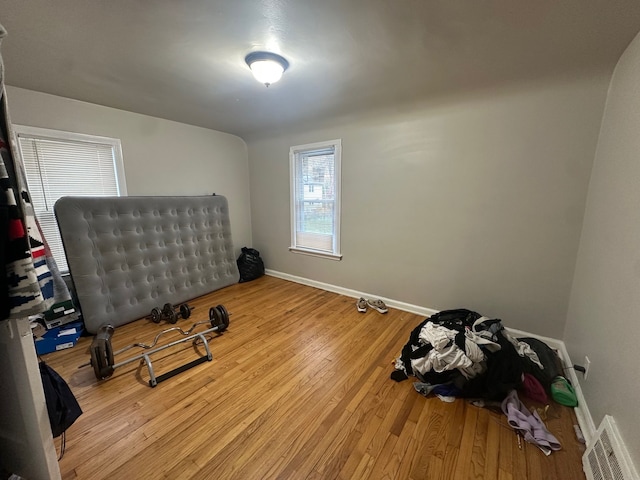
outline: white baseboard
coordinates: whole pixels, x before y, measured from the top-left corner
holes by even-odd
[[[317,288],[357,299],[361,297],[372,299],[377,298],[383,300],[388,307],[394,308],[411,313],[428,317],[438,312],[438,310],[422,307],[398,301],[370,293],[362,292],[338,286],[317,281],[272,270],[266,268],[265,273],[268,275],[297,283]]]
[[[591,414],[589,410],[583,393],[580,386],[579,380],[570,357],[563,341],[526,332],[519,330],[506,327],[515,337],[532,337],[542,341],[552,348],[556,350],[564,366],[564,375],[570,382],[575,391],[578,403],[574,410],[579,426],[588,445],[596,432],[596,427]]]
[[[579,383],[579,381],[564,342],[560,340],[506,327],[515,337],[531,337],[539,339],[558,352],[565,368],[565,375],[569,380],[575,390],[578,401],[578,405],[575,409],[577,420],[587,443],[589,443],[596,432],[596,428]],[[275,277],[354,298],[381,298],[387,306],[418,315],[428,317],[438,312],[437,310],[406,303],[368,293],[350,289],[272,270],[266,269],[265,274]]]

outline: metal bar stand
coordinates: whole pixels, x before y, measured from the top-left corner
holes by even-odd
[[[219,325],[199,333],[172,342],[145,353],[135,356],[113,365],[113,369],[140,360],[146,364],[150,375],[149,385],[154,388],[159,383],[193,367],[207,361],[212,361],[213,357],[210,350],[205,334],[219,331]],[[202,340],[206,353],[206,355],[159,376],[156,377],[150,356],[151,355],[176,345],[192,340],[198,339]]]

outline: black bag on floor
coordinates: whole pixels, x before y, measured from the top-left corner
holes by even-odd
[[[265,269],[264,264],[259,252],[255,249],[246,247],[243,247],[240,255],[237,260],[237,264],[240,274],[240,278],[239,282],[241,283],[257,279],[265,274]]]
[[[52,433],[54,438],[59,436],[74,423],[77,418],[83,413],[76,399],[65,380],[52,368],[43,361],[40,361],[39,365],[43,387]]]
[[[527,358],[522,360],[525,362],[525,371],[532,374],[549,392],[553,380],[558,376],[563,374],[562,365],[557,353],[545,343],[535,338],[526,337],[528,338],[518,338],[518,340],[527,343],[536,354],[544,368],[542,369]]]

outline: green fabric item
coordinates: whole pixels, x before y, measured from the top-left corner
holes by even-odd
[[[571,407],[575,407],[578,403],[576,395],[574,390],[567,380],[567,379],[562,376],[556,376],[551,385],[551,394],[553,399],[559,404]]]

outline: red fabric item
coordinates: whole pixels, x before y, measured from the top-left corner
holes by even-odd
[[[26,236],[26,232],[22,221],[18,219],[10,219],[9,224],[9,240],[13,240],[24,237]]]
[[[530,399],[543,404],[548,404],[548,397],[544,388],[538,380],[530,374],[526,373],[523,374],[522,389],[524,394]]]

